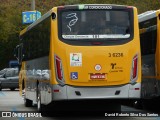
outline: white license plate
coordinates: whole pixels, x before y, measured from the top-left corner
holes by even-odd
[[[105,79],[106,78],[106,74],[103,74],[97,73],[95,74],[90,74],[90,79]]]

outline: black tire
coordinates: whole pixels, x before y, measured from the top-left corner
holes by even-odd
[[[157,105],[155,100],[153,99],[145,99],[142,101],[143,109],[146,110],[155,110]]]
[[[24,94],[24,103],[25,107],[32,107],[33,101],[26,98]]]
[[[134,100],[133,103],[133,107],[137,109],[143,109],[142,101],[140,100]]]
[[[16,89],[14,88],[10,88],[11,91],[14,91]]]
[[[0,92],[2,90],[1,83],[0,85]]]
[[[151,99],[145,99],[142,101],[143,109],[146,110],[158,112],[160,112],[156,110],[159,110],[160,105],[159,102],[159,98],[153,98]]]

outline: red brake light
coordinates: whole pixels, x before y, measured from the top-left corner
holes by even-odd
[[[55,57],[56,61],[56,68],[57,76],[59,80],[63,80],[63,76],[62,67],[61,59],[57,56]]]
[[[59,92],[61,90],[57,89],[54,89],[53,92]]]
[[[135,55],[133,59],[133,60],[132,64],[133,62],[132,67],[132,79],[133,79],[137,77],[137,72],[138,68],[137,70],[138,66],[138,55]]]
[[[140,90],[140,88],[135,88],[135,90]]]
[[[134,7],[131,6],[127,6],[128,9],[129,7],[129,9]]]

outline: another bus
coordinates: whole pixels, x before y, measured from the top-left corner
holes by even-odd
[[[141,95],[142,99],[150,99],[155,98],[160,96],[160,56],[160,50],[159,46],[160,42],[160,10],[155,10],[151,11],[148,11],[138,15],[139,20],[140,38],[141,51],[142,59],[142,84]]]
[[[18,52],[17,56],[20,64],[21,64],[21,69],[19,82],[20,92],[26,91],[24,97],[26,106],[31,106],[33,101],[37,101],[38,110],[42,110],[42,105],[47,105],[55,101],[78,100],[124,99],[140,98],[141,84],[141,58],[139,38],[138,17],[136,8],[131,6],[113,5],[101,5],[97,4],[92,5],[87,4],[83,5],[70,5],[55,7],[42,16],[41,18],[20,32],[20,36],[21,44],[17,46]]]

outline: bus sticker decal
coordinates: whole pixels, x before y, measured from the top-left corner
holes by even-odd
[[[116,65],[116,63],[111,63],[112,69],[114,69]]]
[[[70,73],[70,77],[73,81],[74,80],[78,79],[78,72],[72,72]]]
[[[100,39],[107,38],[128,38],[131,36],[129,34],[123,35],[111,35],[113,34],[109,35],[96,35],[92,34],[94,35],[63,35],[61,36],[65,39],[89,39],[102,38]]]
[[[117,63],[111,63],[110,66],[111,64],[111,69],[109,71],[110,73],[119,72],[123,72],[123,67],[121,66],[117,66]]]
[[[80,53],[70,53],[70,66],[82,66],[82,54]]]
[[[97,64],[96,66],[95,64],[95,69],[96,71],[100,71],[102,67],[100,66],[102,65]]]
[[[82,8],[87,9],[112,9],[112,6],[100,5],[88,5],[90,6],[85,5],[85,7],[81,6],[81,10]]]
[[[67,26],[69,28],[70,32],[72,31],[71,27],[75,25],[78,20],[77,13],[71,13],[67,15],[66,18],[67,19],[71,19]]]

